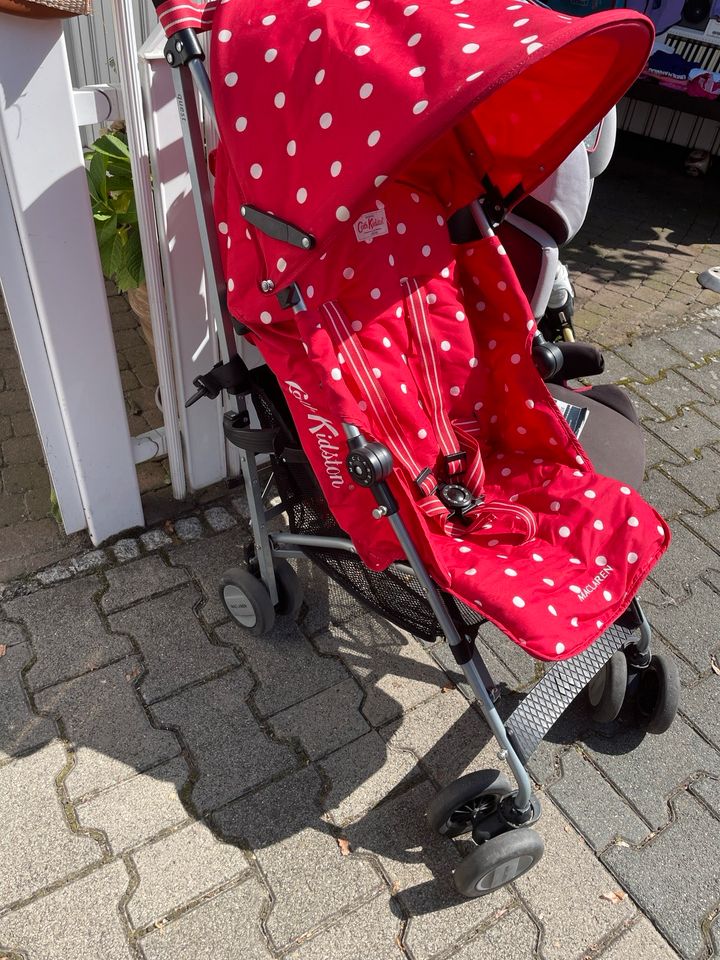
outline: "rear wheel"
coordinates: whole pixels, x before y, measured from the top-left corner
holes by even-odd
[[[304,587],[296,572],[287,560],[283,559],[274,560],[274,565],[278,594],[278,603],[276,607],[276,614],[296,619],[304,598]]]
[[[248,570],[243,568],[232,568],[224,573],[220,580],[219,589],[220,598],[226,610],[236,623],[255,636],[261,636],[269,632],[274,625],[276,612],[265,585]]]
[[[617,650],[588,685],[587,692],[591,716],[596,722],[606,723],[615,720],[620,713],[627,692],[628,674],[627,660],[622,650]]]
[[[648,667],[639,674],[636,701],[637,712],[640,722],[651,734],[662,734],[668,730],[676,716],[679,704],[680,690],[680,679],[678,669],[674,660],[662,654],[654,654]]]

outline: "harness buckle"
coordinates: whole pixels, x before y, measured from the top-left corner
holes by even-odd
[[[484,495],[476,497],[461,483],[447,483],[441,482],[436,489],[436,494],[445,507],[450,511],[450,515],[463,521],[467,514],[483,503],[485,499]]]

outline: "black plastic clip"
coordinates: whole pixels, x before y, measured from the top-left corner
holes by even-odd
[[[311,250],[315,245],[315,238],[307,232],[289,222],[249,204],[243,204],[240,209],[241,214],[247,221],[269,237],[287,243],[305,250]]]
[[[164,56],[169,65],[174,68],[184,66],[192,60],[205,60],[205,55],[194,28],[185,28],[174,33],[168,40],[164,48]]]
[[[228,363],[224,364],[220,362],[215,365],[210,372],[196,377],[193,381],[196,391],[185,403],[185,407],[188,408],[204,397],[215,399],[223,389],[234,396],[249,391],[249,373],[246,363],[236,354]]]

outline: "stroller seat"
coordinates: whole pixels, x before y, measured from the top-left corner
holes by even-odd
[[[536,657],[557,660],[581,651],[622,613],[668,538],[663,520],[631,489],[642,481],[642,447],[635,424],[591,397],[553,386],[554,395],[591,410],[585,430],[596,466],[578,442],[533,365],[530,348],[536,322],[497,238],[458,245],[450,243],[444,212],[448,203],[420,170],[409,170],[382,185],[373,208],[340,235],[331,250],[305,271],[298,286],[304,308],[293,314],[267,300],[261,315],[239,317],[251,329],[261,321],[264,336],[282,341],[280,380],[290,387],[290,403],[295,423],[308,422],[308,406],[313,410],[309,436],[300,435],[332,510],[367,565],[380,570],[401,556],[400,546],[384,524],[369,525],[368,491],[342,481],[334,439],[342,435],[342,423],[354,424],[368,439],[382,441],[391,451],[396,465],[389,483],[437,584],[495,623]],[[451,511],[440,495],[448,484],[466,488],[478,502],[466,514]]]

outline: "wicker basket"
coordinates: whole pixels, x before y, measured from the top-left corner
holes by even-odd
[[[17,16],[34,19],[48,19],[86,15],[91,12],[92,0],[41,0],[0,0],[0,13],[6,13]]]

